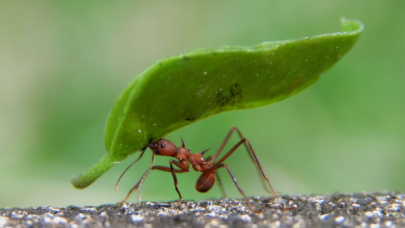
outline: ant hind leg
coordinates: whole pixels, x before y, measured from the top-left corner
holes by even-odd
[[[221,190],[221,192],[224,198],[227,198],[227,196],[223,185],[218,172],[216,170],[215,175],[215,176],[217,180],[219,186]]]
[[[214,163],[216,159],[220,153],[224,148],[228,141],[232,135],[232,133],[236,131],[241,140],[245,138],[244,137],[239,129],[235,126],[233,126],[226,136],[223,142],[217,151],[213,158]],[[257,165],[257,164],[251,152],[247,143],[245,142],[244,141],[244,146],[250,158],[254,164]],[[264,178],[260,178],[262,185],[266,192],[273,193],[271,190],[269,190],[265,182],[266,181],[262,179]],[[259,175],[260,177],[260,169],[256,166],[257,168],[257,172]]]
[[[249,200],[246,196],[242,189],[240,188],[239,184],[238,184],[236,179],[230,169],[226,164],[220,164],[215,168],[217,169],[221,167],[225,167],[230,175],[234,183],[241,194],[244,198],[250,210],[255,213],[260,213],[263,211],[257,211],[249,201]]]
[[[251,153],[254,159],[255,163],[263,177],[265,179],[275,198],[279,203],[281,205],[281,202],[277,195],[273,189],[267,176],[264,172],[258,159],[249,141],[245,138],[241,140],[240,141],[216,163],[210,168],[207,170],[205,171],[210,171],[215,170],[222,166],[222,163],[240,146],[244,143],[247,143]],[[282,207],[285,209],[288,209],[283,206]]]
[[[221,180],[218,172],[216,170],[215,175],[215,177],[221,190],[221,191],[223,198],[227,198],[225,190]],[[206,159],[206,161],[211,162],[212,158],[212,156],[208,156]]]

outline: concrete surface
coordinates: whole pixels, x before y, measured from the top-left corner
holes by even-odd
[[[273,197],[251,197],[251,202],[257,210],[263,210],[258,214],[251,213],[243,200],[225,199],[218,199],[199,201],[186,201],[180,204],[175,201],[167,203],[157,202],[143,202],[140,206],[129,203],[122,205],[106,205],[82,207],[71,206],[60,208],[42,206],[31,208],[8,208],[0,209],[0,227],[143,227],[405,227],[405,193],[381,192],[377,193],[369,193],[322,195],[282,195],[282,204],[292,210],[283,210]]]

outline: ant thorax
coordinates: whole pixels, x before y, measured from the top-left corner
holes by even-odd
[[[210,163],[205,161],[205,160],[201,154],[197,153],[198,154],[190,154],[187,159],[192,166],[195,171],[204,171],[209,168],[210,168],[211,164]]]
[[[179,159],[180,160],[184,160],[188,158],[190,154],[189,150],[187,150],[187,149],[183,147],[179,147],[178,149],[177,147],[177,153],[175,157]]]

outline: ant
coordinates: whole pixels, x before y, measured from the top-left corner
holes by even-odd
[[[115,192],[117,190],[120,180],[129,168],[142,158],[143,155],[147,148],[150,148],[153,152],[151,165],[141,178],[137,184],[130,190],[125,199],[116,204],[122,204],[126,202],[132,192],[139,189],[138,194],[138,203],[141,203],[140,194],[141,186],[146,177],[151,170],[159,170],[172,173],[174,181],[175,188],[179,196],[179,204],[182,200],[182,196],[178,188],[178,183],[176,173],[190,172],[189,166],[189,162],[194,170],[202,173],[198,179],[195,187],[198,192],[205,193],[211,189],[217,179],[223,195],[225,196],[225,192],[218,174],[217,169],[224,167],[226,168],[236,186],[244,198],[251,211],[255,213],[259,213],[262,211],[256,211],[250,203],[245,194],[240,187],[231,171],[227,165],[222,163],[242,144],[244,144],[249,154],[251,159],[258,169],[266,181],[268,186],[273,194],[276,200],[280,203],[279,199],[272,187],[269,181],[269,179],[264,172],[256,155],[249,141],[243,137],[240,131],[237,127],[232,127],[228,133],[220,147],[213,157],[208,157],[205,160],[203,156],[209,149],[203,151],[199,153],[192,154],[189,149],[185,148],[184,142],[181,138],[182,145],[177,148],[173,142],[165,139],[161,139],[149,144],[144,148],[141,151],[139,158],[126,168],[117,181],[115,188]],[[234,131],[236,131],[241,139],[235,146],[218,161],[216,162],[218,156],[225,146]],[[169,160],[170,167],[160,166],[154,166],[155,155],[168,156],[176,158],[179,161],[173,160]],[[175,169],[174,165],[178,167],[179,169]],[[282,206],[283,209],[288,209]]]

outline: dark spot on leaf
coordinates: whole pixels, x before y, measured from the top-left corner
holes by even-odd
[[[196,117],[190,117],[192,118],[187,118],[184,120],[188,121],[192,121],[198,118]]]
[[[236,84],[232,84],[228,91],[218,91],[216,98],[216,102],[220,104],[221,106],[222,107],[228,105],[232,105],[241,100],[242,96],[242,90],[238,83],[234,83]]]

